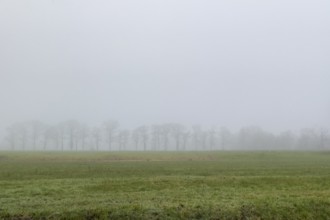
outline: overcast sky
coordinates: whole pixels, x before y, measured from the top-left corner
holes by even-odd
[[[330,0],[224,0],[127,0],[113,1],[103,0],[0,0],[0,123],[2,128],[15,121],[38,119],[52,123],[74,118],[89,123],[98,123],[109,118],[118,120],[125,127],[164,122],[178,122],[186,124],[223,125],[233,129],[248,125],[257,125],[272,131],[330,125]]]

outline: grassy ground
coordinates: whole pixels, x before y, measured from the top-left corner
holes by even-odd
[[[330,219],[330,153],[322,152],[223,152],[173,153],[50,153],[20,153],[0,152],[0,219]]]

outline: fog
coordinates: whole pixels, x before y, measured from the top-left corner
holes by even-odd
[[[8,127],[15,123],[37,120],[53,125],[73,119],[91,126],[100,126],[109,119],[118,120],[121,128],[134,129],[139,126],[172,123],[178,123],[188,127],[199,124],[207,128],[224,127],[236,132],[247,126],[257,126],[275,134],[290,130],[298,132],[306,128],[330,128],[330,2],[326,0],[305,1],[291,0],[250,1],[236,0],[232,1],[198,0],[123,1],[49,0],[10,1],[2,0],[0,7],[0,138],[6,136]]]

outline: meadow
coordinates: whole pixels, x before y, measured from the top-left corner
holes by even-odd
[[[100,152],[96,153],[86,152],[0,152],[0,219],[330,219],[330,152],[263,152],[258,152]]]

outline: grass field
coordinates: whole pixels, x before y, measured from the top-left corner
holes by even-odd
[[[185,153],[165,152],[134,153],[130,152],[120,153],[107,152],[103,153],[28,153],[0,152],[0,219],[330,219],[330,153],[324,152],[189,152]]]

